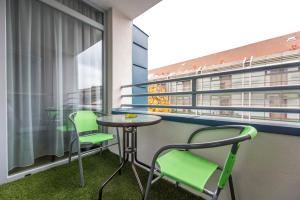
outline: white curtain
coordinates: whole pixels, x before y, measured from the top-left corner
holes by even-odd
[[[7,0],[7,57],[8,129],[8,136],[9,170],[34,164],[35,159],[47,155],[63,156],[66,151],[70,132],[61,128],[68,124],[67,114],[83,105],[92,105],[102,108],[102,96],[92,90],[101,91],[102,83],[102,32],[84,23],[58,11],[36,0]],[[88,16],[96,16],[94,10],[87,8],[80,1],[66,0],[61,2],[81,10]],[[91,79],[82,76],[82,74],[96,74],[100,75]],[[89,60],[88,64],[83,67],[82,60]]]

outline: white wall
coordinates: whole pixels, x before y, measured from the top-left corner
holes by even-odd
[[[123,85],[130,84],[132,83],[132,21],[124,15],[117,10],[113,8],[108,11],[106,17],[107,15],[108,24],[112,24],[107,28],[108,41],[107,39],[108,55],[107,59],[108,67],[112,70],[112,74],[110,78],[108,78],[108,95],[111,95],[110,100],[111,98],[112,105],[109,105],[110,107],[115,108],[120,107],[121,103],[121,91],[120,87]],[[132,103],[131,102],[126,103]]]
[[[300,194],[299,188],[300,182],[300,157],[299,153],[300,147],[300,139],[299,137],[265,133],[259,133],[257,137],[254,141],[243,143],[238,153],[237,161],[233,173],[234,184],[236,191],[236,196],[241,200],[300,200]],[[181,143],[186,141],[190,133],[203,126],[199,125],[188,124],[166,121],[162,121],[160,124],[147,127],[139,128],[138,133],[138,158],[143,161],[149,164],[154,154],[161,146],[172,143]],[[196,152],[219,163],[222,164],[230,148],[222,148],[198,151]],[[214,134],[206,134],[200,137],[205,141],[220,138],[220,133]],[[221,194],[220,199],[230,199],[229,189],[227,187]],[[217,184],[215,179],[212,184]]]
[[[0,0],[0,81],[1,79],[0,88],[0,128],[1,126],[0,135],[0,184],[5,182],[7,178],[8,169],[7,168],[7,135],[6,126],[7,128],[6,107],[7,103],[6,98],[6,67],[5,69],[6,63],[6,52],[5,54],[6,46],[6,32],[5,28],[6,18],[6,1],[4,0]]]

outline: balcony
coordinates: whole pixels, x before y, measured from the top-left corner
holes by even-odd
[[[224,65],[214,66],[209,66],[193,75],[189,74],[178,77],[157,78],[149,82],[140,83],[131,85],[123,85],[121,89],[140,87],[148,88],[149,93],[122,94],[123,101],[127,101],[127,98],[133,98],[148,97],[148,103],[144,104],[121,104],[123,110],[128,110],[132,112],[139,112],[139,109],[144,108],[150,112],[155,112],[163,115],[165,119],[172,117],[185,122],[198,120],[199,123],[219,125],[238,123],[255,124],[261,128],[261,131],[270,131],[285,134],[298,135],[298,128],[300,120],[300,92],[300,88],[299,51],[295,51],[285,55],[273,55],[266,58],[254,58],[247,66],[245,61],[238,63],[232,63]],[[291,131],[280,131],[281,127],[287,128]]]
[[[297,48],[284,53],[260,57],[248,57],[240,61],[200,67],[196,70],[165,76],[154,76],[147,82],[146,70],[148,44],[144,40],[148,36],[132,24],[133,19],[157,4],[159,0],[108,1],[102,0],[27,0],[0,0],[0,75],[3,82],[0,86],[0,165],[0,199],[98,199],[101,192],[103,199],[141,199],[145,197],[147,185],[152,182],[149,199],[218,199],[222,200],[237,199],[245,200],[260,199],[266,200],[299,199],[300,139],[300,52]],[[163,166],[166,162],[172,173],[167,174]],[[246,129],[258,131],[257,135],[253,132],[245,134]],[[147,121],[153,115],[160,120]],[[182,161],[174,164],[174,155]],[[202,183],[193,177],[203,176]],[[104,121],[113,116],[120,117],[109,121]],[[133,35],[141,33],[140,37],[134,39]],[[123,120],[132,125],[120,124]],[[112,181],[106,182],[113,173]],[[114,171],[123,166],[121,171]],[[136,76],[137,72],[144,76]],[[152,161],[157,156],[157,162]],[[182,180],[188,176],[187,181]]]

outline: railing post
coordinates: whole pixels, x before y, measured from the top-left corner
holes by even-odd
[[[196,95],[197,87],[197,79],[193,78],[195,79],[192,79],[192,107],[196,107],[197,101],[197,93]]]

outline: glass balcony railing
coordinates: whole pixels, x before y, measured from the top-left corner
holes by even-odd
[[[151,81],[132,85],[123,85],[122,89],[141,86],[148,87],[148,93],[136,94],[129,94],[121,95],[122,99],[135,97],[148,96],[148,104],[122,104],[122,108],[148,108],[148,111],[155,112],[183,113],[188,114],[206,116],[214,116],[235,118],[248,119],[254,119],[278,121],[286,121],[300,123],[300,60],[290,61],[253,66],[250,65],[246,67],[234,68],[224,71],[218,71],[177,78]]]

